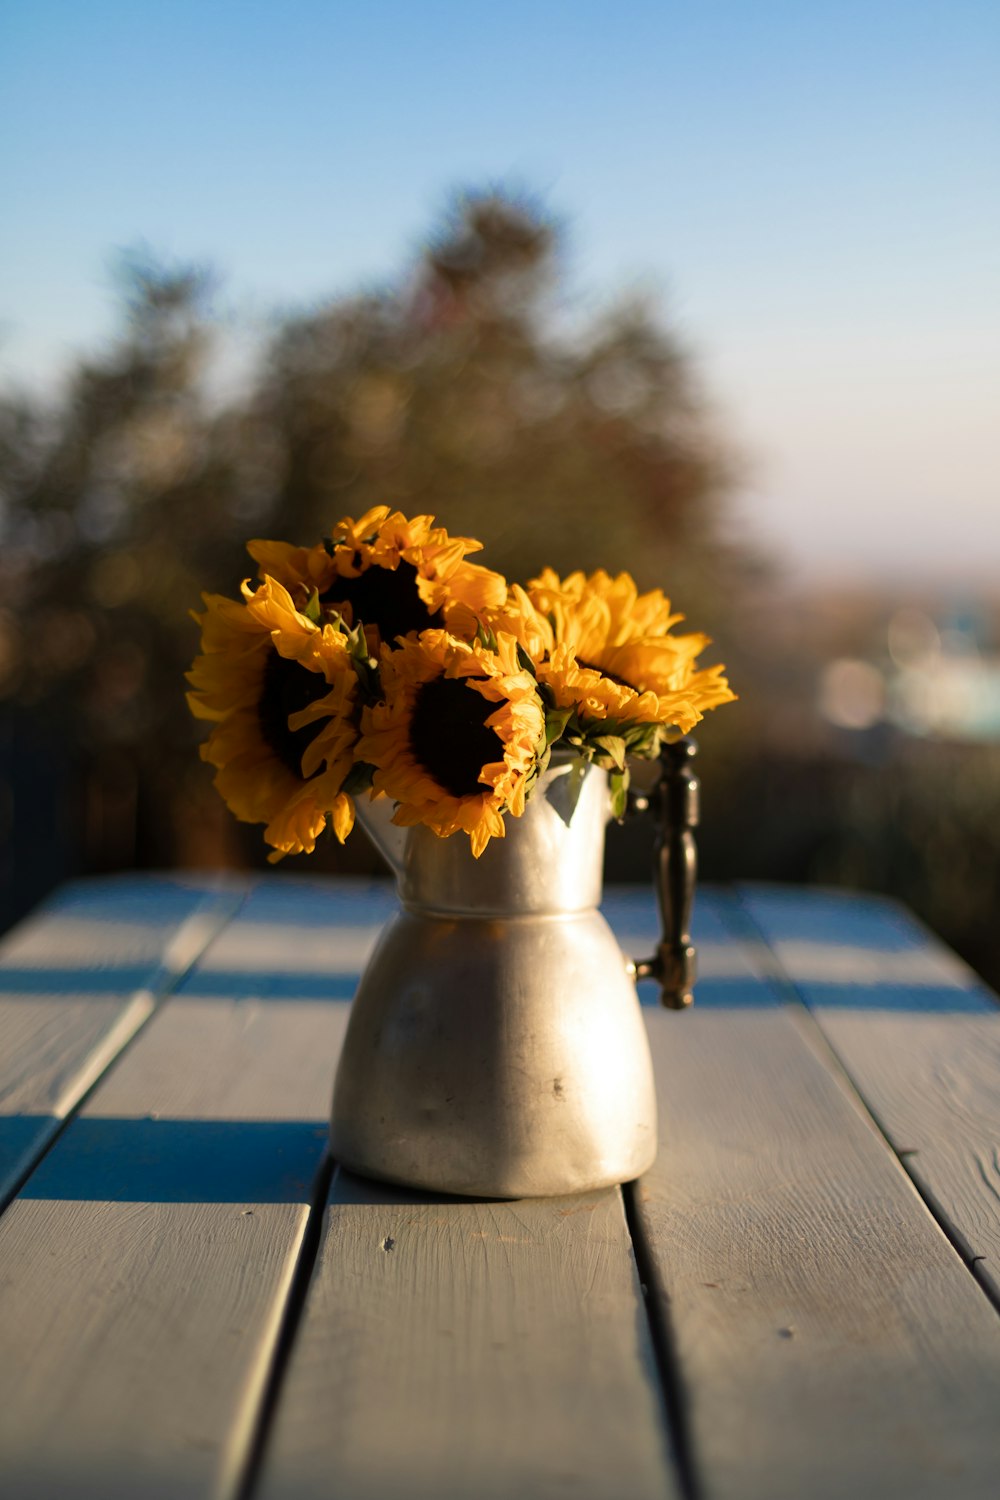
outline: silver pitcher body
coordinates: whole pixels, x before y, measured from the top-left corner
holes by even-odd
[[[656,1150],[656,1103],[649,1048],[635,987],[617,942],[600,911],[604,832],[609,813],[607,773],[589,768],[571,812],[571,767],[553,762],[519,820],[508,818],[506,838],[492,841],[477,862],[462,834],[443,840],[427,828],[397,829],[388,801],[358,807],[361,820],[396,872],[402,909],[386,926],[366,969],[353,1005],[335,1084],[331,1128],[333,1157],[359,1173],[428,1190],[480,1197],[514,1198],[578,1192],[635,1178],[651,1164]]]

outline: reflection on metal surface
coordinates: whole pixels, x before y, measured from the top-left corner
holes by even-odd
[[[569,824],[552,805],[547,791],[568,769],[558,764],[547,774],[521,819],[508,819],[507,834],[475,861],[464,838],[441,839],[425,828],[410,830],[395,868],[404,909],[388,924],[360,984],[336,1080],[331,1136],[334,1157],[361,1173],[428,1189],[475,1196],[522,1197],[581,1191],[634,1178],[650,1165],[656,1150],[656,1109],[648,1044],[633,983],[611,930],[598,910],[608,794],[606,774],[591,769]]]

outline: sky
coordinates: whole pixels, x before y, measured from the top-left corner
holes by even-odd
[[[493,183],[538,196],[566,227],[566,304],[581,318],[635,285],[654,295],[690,353],[717,420],[743,457],[744,477],[732,504],[733,537],[752,540],[796,579],[936,578],[978,586],[1000,578],[1000,12],[994,0],[510,0],[174,0],[156,5],[116,0],[0,0],[0,382],[52,394],[77,354],[100,347],[115,325],[111,267],[121,250],[143,244],[164,257],[212,264],[223,275],[222,311],[248,320],[398,276],[456,189]]]

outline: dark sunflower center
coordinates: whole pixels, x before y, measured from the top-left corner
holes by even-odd
[[[440,676],[422,685],[418,691],[410,728],[410,748],[415,758],[436,783],[454,797],[463,797],[484,791],[478,778],[484,766],[502,758],[503,744],[495,730],[485,725],[485,720],[495,712],[498,705],[485,699],[462,680]]]
[[[372,566],[355,578],[335,578],[330,586],[320,597],[320,603],[335,607],[349,602],[353,613],[353,623],[377,626],[382,641],[393,642],[397,635],[431,628],[436,621],[420,597],[417,584],[417,569],[411,564],[402,560],[395,570]]]
[[[293,731],[288,728],[288,716],[301,710],[327,691],[324,678],[299,664],[283,657],[275,650],[268,656],[258,708],[258,718],[263,739],[281,762],[295,775],[302,778],[301,761],[303,753],[317,733],[317,726],[309,726]]]
[[[616,684],[634,691],[640,691],[626,679],[607,669],[578,658],[577,665],[581,668],[596,671]]]

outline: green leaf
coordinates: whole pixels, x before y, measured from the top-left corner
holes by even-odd
[[[626,746],[624,739],[620,736],[608,734],[593,737],[592,744],[600,750],[610,763],[617,771],[622,772],[625,768]]]
[[[322,623],[322,608],[320,602],[318,589],[314,586],[307,602],[302,612],[313,623],[318,625]]]
[[[654,760],[658,754],[662,737],[662,727],[654,724],[630,726],[623,733],[628,755]]]
[[[548,799],[550,804],[565,824],[569,826],[579,800],[587,767],[587,760],[578,757],[571,762],[566,774],[557,776],[549,784]]]
[[[525,796],[526,800],[530,799],[536,789],[541,777],[549,767],[550,759],[550,750],[546,746],[538,754],[535,764],[526,777],[525,786]]]
[[[536,666],[529,654],[519,643],[516,649],[518,662],[521,668],[530,674],[533,678],[537,680],[537,671]]]
[[[356,654],[352,651],[350,659],[359,683],[364,699],[370,704],[380,701],[382,696],[381,679],[376,667],[370,658]]]
[[[545,712],[545,743],[550,746],[561,738],[572,715],[572,709],[552,709]]]
[[[362,761],[356,761],[346,776],[341,789],[351,795],[356,795],[371,788],[375,766]]]
[[[610,772],[609,785],[612,816],[620,822],[625,816],[627,809],[628,796],[629,774],[627,770]]]

